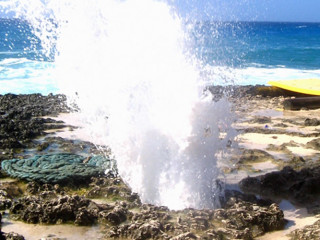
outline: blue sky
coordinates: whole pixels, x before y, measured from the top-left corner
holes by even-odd
[[[320,0],[173,0],[175,5],[182,16],[187,16],[191,18],[204,19],[209,19],[227,21],[237,20],[240,21],[279,21],[302,22],[320,22]]]

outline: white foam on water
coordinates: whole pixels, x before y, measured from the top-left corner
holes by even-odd
[[[216,196],[220,190],[216,183],[219,171],[216,165],[216,155],[221,153],[235,133],[231,130],[232,117],[229,104],[224,98],[216,103],[211,101],[210,93],[204,94],[202,82],[195,59],[189,54],[184,43],[187,36],[183,30],[181,20],[165,2],[148,0],[107,1],[91,0],[69,0],[53,1],[29,0],[22,3],[14,0],[10,3],[15,7],[19,17],[25,17],[33,26],[36,34],[41,40],[48,54],[52,52],[52,47],[56,48],[55,66],[53,76],[59,84],[60,91],[68,95],[70,101],[75,101],[81,110],[83,123],[92,136],[93,141],[98,139],[111,147],[116,159],[120,175],[131,187],[134,191],[139,193],[144,202],[167,206],[173,209],[179,209],[187,207],[216,207]],[[221,132],[228,132],[223,139],[219,138]]]
[[[284,80],[299,79],[320,78],[320,70],[309,70],[297,69],[281,67],[274,68],[255,67],[237,68],[233,68],[222,66],[214,66],[209,68],[209,77],[205,79],[207,80],[207,84],[213,84],[220,83],[223,85],[227,84],[234,83],[238,85],[267,85],[268,80],[269,81]]]
[[[15,59],[17,58],[8,58],[0,61],[0,94],[12,93],[17,94],[40,93],[44,94],[55,93],[58,91],[56,84],[52,76],[52,72],[54,71],[54,64],[49,62],[41,62],[33,60],[29,60],[25,58]]]

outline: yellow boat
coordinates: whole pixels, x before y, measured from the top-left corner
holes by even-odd
[[[312,95],[316,95],[320,96],[320,79],[296,79],[294,80],[285,80],[273,81],[269,81],[268,84],[269,84],[276,87],[295,92],[299,93]]]

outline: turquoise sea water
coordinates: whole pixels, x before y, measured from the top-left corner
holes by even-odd
[[[198,22],[184,24],[189,36],[186,41],[187,51],[199,61],[199,69],[204,80],[209,84],[238,84],[242,85],[253,84],[266,84],[270,80],[302,78],[320,78],[320,23],[298,23],[236,22]],[[25,21],[17,19],[0,19],[0,94],[9,92],[18,93],[25,93],[40,92],[44,94],[55,93],[59,91],[55,82],[54,74],[56,49],[52,46],[50,54],[45,54],[40,41],[35,35],[31,26]],[[85,47],[78,51],[85,51]]]

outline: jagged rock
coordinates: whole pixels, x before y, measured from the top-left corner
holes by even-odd
[[[253,123],[257,123],[262,124],[271,123],[271,119],[272,118],[263,116],[261,117],[256,117],[249,122]]]
[[[301,229],[297,229],[293,231],[289,234],[291,240],[307,240],[305,239],[312,240],[316,240],[320,239],[320,219],[313,224],[314,225],[309,225]]]
[[[17,149],[24,148],[29,144],[28,142],[36,137],[45,135],[45,130],[52,129],[57,129],[65,127],[62,122],[47,118],[35,118],[38,117],[50,115],[56,115],[61,112],[66,112],[69,110],[66,104],[66,97],[62,95],[57,95],[41,96],[40,94],[20,95],[6,94],[8,95],[0,95],[0,112],[4,114],[0,114],[0,149]]]
[[[124,208],[119,206],[117,206],[110,212],[101,212],[100,214],[100,218],[102,218],[106,220],[110,223],[114,225],[118,225],[123,222],[127,220],[127,216],[128,212],[127,209]]]
[[[148,239],[152,239],[156,237],[157,235],[161,234],[164,229],[163,228],[162,224],[157,220],[150,220],[150,221],[145,223],[141,225],[135,233],[136,234],[133,234],[134,239],[141,240]]]
[[[91,188],[86,194],[87,197],[93,198],[118,196],[128,201],[137,206],[139,206],[141,203],[140,197],[137,193],[133,193],[129,187],[125,184],[121,178],[117,177],[98,177],[100,178],[93,177],[91,180],[90,186]]]
[[[30,194],[35,194],[40,192],[41,190],[41,185],[36,182],[32,181],[33,182],[29,182],[26,187],[26,191]]]
[[[266,232],[271,231],[283,229],[285,224],[284,215],[280,209],[277,204],[272,204],[267,207],[262,207],[255,204],[251,204],[247,202],[241,201],[236,201],[231,198],[230,201],[234,202],[229,208],[225,209],[219,209],[215,211],[214,210],[213,219],[220,220],[224,220],[225,224],[228,229],[233,229],[243,231],[244,235],[247,235],[247,229],[250,229],[250,233],[252,237],[256,237],[261,235]],[[239,232],[236,233],[239,234]]]
[[[0,183],[0,190],[2,190],[6,192],[8,197],[9,198],[11,199],[16,198],[22,195],[23,191],[19,187],[17,184],[17,182],[13,181],[15,182],[4,182]]]
[[[79,209],[79,212],[76,214],[75,219],[75,224],[80,225],[86,226],[91,225],[95,222],[97,214],[90,211],[89,211],[85,208]]]
[[[169,220],[170,218],[170,216],[168,216],[168,212],[169,210],[165,207],[160,207],[148,204],[143,204],[140,208],[140,212],[138,213],[134,213],[132,217],[132,220],[135,221],[146,221],[150,219],[154,219]]]
[[[310,119],[311,118],[307,118],[306,120],[305,118],[304,125],[307,126],[316,126],[320,125],[320,121],[318,119],[314,118]]]
[[[67,196],[51,199],[42,199],[39,197],[32,196],[24,197],[15,202],[10,209],[10,213],[17,219],[22,220],[28,223],[41,223],[52,224],[60,222],[63,223],[71,221],[79,225],[90,225],[94,224],[97,219],[97,215],[98,211],[93,211],[95,204],[97,209],[98,206],[88,199],[83,198],[76,195],[74,196]]]
[[[239,159],[237,164],[241,164],[258,162],[269,161],[273,161],[274,159],[274,157],[270,154],[265,151],[256,149],[244,149]]]
[[[282,229],[285,224],[283,213],[276,204],[272,204],[268,201],[258,199],[253,195],[249,196],[236,191],[227,191],[225,198],[224,208],[220,209],[205,209],[201,210],[191,209],[186,209],[179,211],[171,211],[165,207],[159,207],[148,204],[141,205],[140,211],[132,214],[128,213],[126,222],[112,227],[108,232],[108,238],[115,238],[144,239],[224,239],[246,239],[250,240],[267,232]],[[177,220],[172,220],[172,214],[178,215]]]
[[[226,209],[232,207],[232,205],[236,204],[237,202],[242,201],[257,205],[266,207],[271,205],[273,202],[270,200],[258,198],[253,194],[245,194],[241,192],[234,190],[230,190],[226,189],[224,192],[224,197],[222,198],[220,198],[221,206]]]
[[[306,147],[312,149],[316,150],[320,150],[320,138],[317,138],[312,140],[308,142],[307,141]]]
[[[9,197],[8,199],[8,195],[6,191],[2,190],[0,190],[0,210],[4,210],[10,208],[12,204],[12,201]]]
[[[240,181],[239,185],[242,190],[246,192],[255,193],[264,196],[277,196],[281,197],[288,198],[298,203],[310,203],[315,201],[319,198],[320,194],[320,190],[318,186],[320,185],[320,166],[312,168],[305,168],[300,171],[295,171],[290,167],[286,167],[282,170],[269,173],[260,176],[254,177],[248,177]]]
[[[198,238],[194,233],[189,232],[180,234],[179,235],[172,238],[170,239],[175,240],[187,240],[198,239]]]
[[[25,239],[22,235],[12,232],[8,232],[10,233],[5,233],[3,234],[5,238],[3,239],[10,240],[25,240]]]
[[[77,195],[71,196],[68,195],[57,197],[53,191],[43,191],[35,196],[28,196],[18,199],[18,201],[14,202],[10,209],[10,213],[13,217],[15,219],[24,221],[28,223],[42,223],[49,224],[73,222],[78,225],[93,225],[99,218],[101,222],[104,220],[114,225],[118,225],[128,219],[128,217],[133,215],[127,210],[127,206],[125,202],[117,202],[115,206],[113,206],[106,204],[98,204],[86,198]]]
[[[3,232],[1,231],[2,219],[2,215],[0,212],[0,240],[5,240],[6,239]]]

